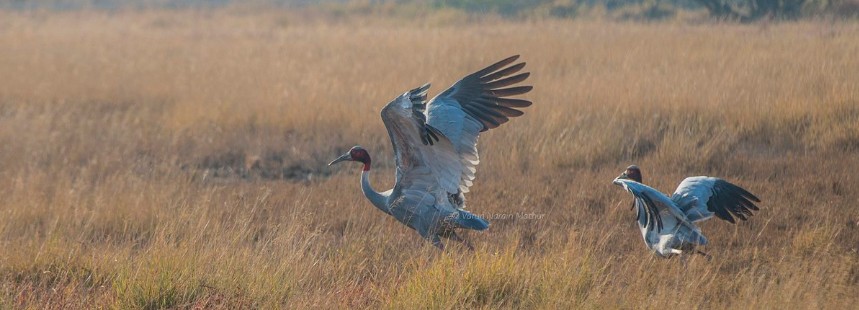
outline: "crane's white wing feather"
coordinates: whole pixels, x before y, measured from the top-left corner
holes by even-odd
[[[753,202],[761,202],[757,197],[740,187],[718,178],[702,176],[685,178],[676,189],[671,199],[693,222],[702,221],[710,218],[714,215],[728,222],[735,223],[735,217],[745,221],[751,215],[753,210],[760,210]]]

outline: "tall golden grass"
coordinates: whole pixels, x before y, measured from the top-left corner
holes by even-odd
[[[859,24],[812,22],[747,26],[720,24],[636,24],[560,21],[459,23],[355,20],[326,23],[276,13],[224,12],[12,13],[0,13],[0,302],[2,308],[344,307],[428,308],[848,308],[859,303],[859,66]],[[368,147],[374,159],[373,183],[380,190],[393,184],[392,151],[377,111],[394,96],[425,82],[434,82],[433,95],[465,74],[511,54],[522,54],[535,87],[526,115],[482,136],[479,176],[468,198],[470,211],[496,218],[487,232],[466,234],[478,249],[472,253],[455,247],[440,253],[413,232],[373,209],[360,194],[357,166],[325,167],[326,162],[356,143]],[[687,264],[656,258],[643,246],[626,193],[609,182],[632,162],[642,166],[646,182],[668,193],[686,175],[714,175],[742,185],[763,199],[761,212],[737,226],[714,220],[703,223],[713,261],[694,258]]]

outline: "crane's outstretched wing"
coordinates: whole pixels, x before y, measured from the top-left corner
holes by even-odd
[[[661,231],[663,227],[662,220],[660,212],[664,211],[676,218],[679,223],[695,231],[699,229],[691,223],[683,212],[666,196],[660,192],[646,185],[627,179],[615,179],[613,183],[620,185],[634,196],[635,204],[639,207],[637,212],[645,212],[646,216],[643,217],[639,214],[638,218],[643,218],[646,220],[641,224],[651,230]]]
[[[397,183],[390,197],[399,196],[404,188],[400,183],[419,178],[433,181],[420,184],[431,184],[424,190],[437,193],[440,204],[460,208],[464,206],[464,194],[472,184],[479,159],[476,146],[479,133],[490,128],[494,128],[514,117],[524,114],[516,108],[528,107],[532,102],[505,97],[529,92],[533,87],[527,86],[507,87],[527,79],[529,73],[515,74],[524,67],[524,63],[511,65],[519,56],[513,56],[478,71],[465,77],[427,103],[426,94],[429,83],[411,90],[396,98],[382,109],[381,116],[393,144],[397,166]]]
[[[392,193],[395,197],[403,187],[401,182],[408,182],[421,181],[418,183],[427,185],[424,190],[429,191],[440,188],[448,195],[457,195],[457,200],[461,200],[459,188],[460,178],[463,171],[461,161],[452,144],[447,138],[439,133],[428,131],[426,116],[423,111],[426,106],[426,93],[429,83],[411,90],[396,98],[382,109],[381,116],[388,132],[393,146],[397,166],[396,185]]]
[[[759,209],[754,203],[760,201],[757,197],[744,189],[719,178],[701,176],[685,178],[675,191],[671,198],[692,221],[702,221],[710,218],[714,215],[721,219],[732,223],[736,222],[734,218],[745,220]]]
[[[509,65],[518,59],[518,55],[505,59],[469,75],[463,78],[431,100],[428,104],[415,106],[423,109],[425,120],[422,142],[442,142],[441,137],[446,138],[451,145],[431,148],[435,156],[444,158],[455,157],[458,163],[442,162],[437,163],[457,167],[446,167],[455,175],[455,179],[443,183],[451,183],[455,181],[457,188],[446,188],[450,193],[467,192],[475,177],[476,165],[480,162],[476,145],[479,133],[499,126],[508,121],[510,117],[516,117],[524,114],[520,109],[531,105],[530,101],[506,97],[528,93],[532,86],[521,86],[507,87],[523,81],[531,74],[527,72],[513,75],[524,68],[525,62]]]

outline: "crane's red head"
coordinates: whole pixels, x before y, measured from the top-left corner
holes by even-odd
[[[355,161],[360,162],[364,164],[363,171],[369,171],[371,164],[371,159],[368,151],[360,146],[355,146],[353,147],[346,153],[329,163],[329,166],[343,161]]]
[[[627,167],[625,171],[619,177],[619,178],[624,179],[630,179],[637,182],[642,183],[642,175],[640,169],[636,165],[632,165],[628,167]]]

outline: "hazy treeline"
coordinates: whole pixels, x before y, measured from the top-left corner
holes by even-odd
[[[156,9],[271,8],[306,9],[335,16],[346,14],[366,15],[371,14],[402,16],[417,16],[439,11],[472,15],[494,15],[506,18],[576,18],[597,16],[625,20],[654,20],[672,18],[682,13],[697,14],[723,20],[747,22],[763,19],[789,20],[817,16],[855,18],[859,13],[859,0],[521,0],[337,0],[250,0],[246,1],[228,0],[64,0],[0,0],[0,8],[16,10],[44,9],[51,10],[72,10],[87,9],[110,10]]]

